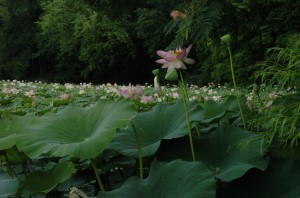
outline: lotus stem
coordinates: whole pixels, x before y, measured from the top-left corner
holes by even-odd
[[[235,76],[234,72],[233,61],[232,56],[231,49],[228,43],[227,46],[230,59],[230,65],[232,77],[233,82],[234,86],[235,93],[237,100],[237,104],[238,102],[239,109],[241,116],[241,117],[243,124],[245,130],[247,130],[244,117],[241,106],[240,102],[239,95],[236,84]]]
[[[132,126],[135,136],[138,146],[139,162],[139,172],[140,178],[142,181],[143,177],[143,162],[142,153],[140,141],[138,136],[137,133],[135,126],[133,122],[133,121],[131,122]]]
[[[9,174],[14,178],[16,177],[16,175],[13,168],[11,166],[9,162],[9,160],[6,152],[4,149],[3,153],[7,168]]]
[[[188,111],[187,105],[188,95],[186,90],[186,86],[183,78],[182,73],[183,72],[179,71],[180,77],[179,86],[180,84],[182,94],[183,96],[183,100],[185,115],[186,120],[188,129],[188,133],[189,137],[191,152],[193,161],[196,161],[195,156],[195,154],[194,149],[192,136],[190,123]]]
[[[93,160],[92,161],[92,166],[96,176],[97,181],[102,192],[105,192],[105,190],[101,180],[98,173],[97,169]]]

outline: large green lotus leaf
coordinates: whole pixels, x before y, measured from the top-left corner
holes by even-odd
[[[4,172],[0,172],[0,197],[6,197],[11,196],[16,194],[18,186],[19,186],[19,182],[17,178],[12,178],[5,173]]]
[[[203,161],[214,174],[218,178],[224,181],[230,181],[243,176],[249,169],[254,168],[265,170],[268,164],[269,158],[263,157],[265,148],[262,146],[260,137],[252,133],[231,125],[229,124],[222,124],[218,129],[213,132],[203,135],[199,138],[195,138],[193,139],[195,150],[195,155],[197,160]],[[187,137],[178,139],[170,140],[163,143],[157,154],[157,159],[163,161],[169,161],[178,158],[186,160],[191,160],[191,152],[189,146],[189,142]],[[175,150],[177,152],[170,152]]]
[[[143,157],[152,155],[156,152],[160,145],[160,141],[163,139],[170,139],[185,136],[187,133],[187,124],[184,112],[183,103],[181,99],[175,104],[170,106],[163,104],[159,104],[150,112],[139,113],[134,119],[133,121],[140,144],[137,143],[137,140],[132,126],[128,127],[128,129],[116,134],[116,135],[109,147],[110,148],[116,150],[122,154],[126,156],[138,158],[138,147],[141,146]],[[190,116],[190,120],[195,120],[198,116],[198,110],[201,108],[195,103],[188,103],[189,114]]]
[[[250,132],[244,130],[240,128],[224,123],[214,132],[207,135],[201,137],[197,142],[197,155],[201,161],[205,162],[210,169],[216,174],[216,177],[224,181],[230,181],[234,179],[238,178],[244,175],[249,169],[253,168],[257,168],[264,171],[267,167],[269,159],[263,157],[265,149],[262,145],[262,141],[260,137]],[[246,144],[244,143],[249,142]]]
[[[238,107],[236,97],[234,96],[230,96],[226,101],[222,102],[207,101],[207,102],[201,105],[203,107],[203,111],[200,112],[202,120],[200,121],[203,123],[212,123],[219,122],[226,114],[226,113],[238,111]]]
[[[117,128],[126,125],[136,114],[133,103],[127,100],[120,100],[118,101],[113,101],[99,102],[91,107],[85,108],[78,107],[71,105],[62,110],[57,113],[50,113],[46,114],[40,118],[38,123],[33,125],[29,128],[24,130],[17,135],[17,147],[30,157],[33,158],[37,157],[43,154],[47,154],[51,156],[61,157],[69,155],[83,159],[87,159],[95,157],[101,153],[105,149],[112,139]]]
[[[214,198],[216,189],[215,182],[214,178],[210,172],[202,162],[189,162],[178,160],[167,163],[163,163],[155,162],[151,166],[149,175],[147,179],[141,180],[136,177],[133,177],[129,179],[118,189],[108,192],[99,193],[98,196],[100,198],[136,198],[140,197],[147,198],[164,198],[168,197],[177,198]]]
[[[0,119],[0,150],[10,149],[8,148],[10,148],[16,144],[15,139],[15,135],[18,131],[22,130],[27,127],[32,123],[34,119],[34,115],[32,114],[28,114],[25,116],[13,116],[9,118],[4,118]]]
[[[4,161],[8,160],[9,164],[21,164],[25,162],[29,159],[24,153],[19,151],[16,146],[14,146],[10,148],[5,150],[6,158],[3,154],[2,157],[0,154],[0,160]]]
[[[270,197],[291,198],[296,198],[300,197],[300,185],[299,181],[300,175],[300,164],[298,161],[282,159],[271,159],[268,169],[264,172],[251,170],[245,176],[239,179],[233,181],[227,184],[224,188],[220,189],[220,197],[225,198],[241,198],[239,197],[248,198],[265,198]]]
[[[55,166],[48,170],[42,171],[36,171],[29,174],[27,176],[25,180],[20,186],[18,190],[18,193],[24,195],[28,195],[35,194],[41,192],[46,193],[52,190],[56,186],[60,183],[70,178],[76,171],[74,165],[70,162],[65,161],[57,164]]]

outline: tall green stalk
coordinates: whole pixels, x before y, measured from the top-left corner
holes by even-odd
[[[227,43],[227,46],[230,59],[230,65],[232,77],[233,82],[234,86],[235,93],[237,100],[237,104],[238,102],[239,109],[241,116],[243,124],[245,130],[247,129],[246,126],[244,117],[241,106],[239,96],[238,90],[237,89],[235,77],[233,63],[231,49],[229,45],[229,43]]]
[[[135,126],[133,122],[133,121],[131,122],[133,130],[135,135],[136,141],[138,145],[139,161],[139,170],[140,178],[142,181],[143,177],[143,162],[142,153],[140,141],[138,136],[137,133]]]
[[[189,117],[188,110],[187,106],[188,96],[185,83],[182,74],[182,73],[179,69],[180,79],[179,83],[183,97],[183,101],[185,114],[186,122],[187,122],[188,132],[189,137],[190,145],[192,156],[193,161],[196,161],[195,156],[195,154],[194,149],[192,136],[190,122]]]
[[[97,181],[102,192],[106,191],[105,190],[101,180],[98,173],[97,169],[93,160],[92,160],[91,164],[92,164],[93,169],[96,176]]]
[[[4,158],[6,163],[8,174],[12,176],[14,179],[16,176],[16,175],[13,168],[11,166],[9,162],[9,160],[7,154],[5,150],[1,151],[3,152]]]

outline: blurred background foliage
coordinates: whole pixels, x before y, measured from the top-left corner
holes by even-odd
[[[166,1],[160,0],[84,0],[77,1],[65,0],[0,0],[0,79],[11,79],[42,80],[52,82],[79,82],[83,81],[97,83],[139,83],[152,82],[153,77],[151,71],[160,66],[154,62],[158,57],[155,52],[160,49],[173,49],[179,46],[186,46],[193,42],[193,48],[189,56],[196,59],[197,63],[188,68],[189,82],[194,84],[201,85],[211,82],[221,83],[230,82],[229,61],[225,46],[221,44],[220,37],[230,32],[232,38],[231,43],[237,80],[241,83],[248,84],[261,79],[273,81],[277,74],[274,68],[288,67],[285,71],[291,71],[298,68],[299,64],[296,60],[288,61],[282,54],[297,54],[300,45],[292,45],[299,41],[300,23],[300,0],[264,0],[260,1],[248,0],[187,0],[183,1],[175,0]],[[183,14],[172,18],[170,14],[171,10],[178,10]],[[294,84],[294,76],[292,80],[285,81]],[[265,75],[266,71],[271,72]]]

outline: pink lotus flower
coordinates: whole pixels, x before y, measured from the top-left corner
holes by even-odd
[[[129,98],[134,100],[138,98],[143,95],[144,90],[143,89],[142,87],[138,86],[129,86],[131,87],[121,89],[119,92],[119,94],[125,98]]]
[[[140,100],[141,98],[140,102],[143,104],[147,104],[152,103],[153,99],[153,97],[151,96],[141,96]]]
[[[170,12],[170,16],[175,20],[179,17],[182,18],[186,18],[186,14],[183,13],[177,10],[173,10]]]
[[[188,64],[194,64],[195,62],[196,61],[190,58],[186,58],[189,53],[191,49],[192,45],[191,45],[187,48],[181,48],[177,49],[174,51],[164,51],[160,50],[156,52],[162,59],[155,61],[156,63],[163,64],[162,68],[169,68],[182,69],[186,69],[185,63]]]
[[[60,98],[63,100],[67,100],[71,99],[71,95],[67,93],[64,93],[60,95]]]

